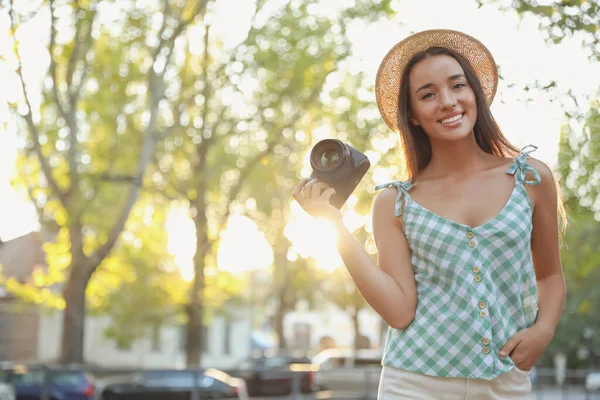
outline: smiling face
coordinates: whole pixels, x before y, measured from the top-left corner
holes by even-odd
[[[463,139],[472,134],[477,118],[477,109],[475,93],[468,82],[463,69],[456,59],[448,55],[434,55],[426,58],[415,64],[408,76],[408,87],[410,99],[410,123],[421,126],[431,140],[457,141]]]

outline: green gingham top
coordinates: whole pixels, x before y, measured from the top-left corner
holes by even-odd
[[[418,299],[415,320],[404,330],[389,328],[382,364],[434,376],[491,379],[511,370],[514,365],[510,357],[500,358],[498,352],[510,337],[518,331],[531,326],[535,321],[537,313],[537,287],[531,252],[532,215],[533,209],[524,184],[536,185],[542,181],[537,171],[527,164],[527,156],[538,148],[530,145],[522,149],[506,172],[515,176],[515,186],[505,206],[493,219],[477,227],[473,227],[448,220],[426,209],[411,199],[409,192],[412,186],[409,182],[398,181],[375,186],[375,190],[394,186],[399,192],[394,215],[401,216],[404,198],[403,229],[411,251],[411,260],[417,285]],[[534,180],[525,180],[528,171],[533,174]]]

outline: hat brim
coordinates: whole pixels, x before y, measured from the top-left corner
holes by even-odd
[[[461,32],[449,30],[427,30],[412,35],[395,45],[384,58],[378,70],[375,87],[377,104],[380,112],[386,124],[395,132],[400,132],[398,121],[398,111],[399,95],[402,77],[405,68],[414,55],[433,47],[440,47],[452,50],[464,57],[474,69],[484,91],[488,104],[491,104],[496,93],[498,81],[498,73],[496,64],[490,51],[478,40]]]

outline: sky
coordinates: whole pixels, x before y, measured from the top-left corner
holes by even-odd
[[[563,93],[569,89],[578,96],[584,97],[600,86],[600,64],[591,64],[576,40],[566,40],[560,45],[546,46],[535,17],[520,18],[513,12],[500,12],[495,5],[477,7],[474,0],[432,1],[404,0],[395,3],[396,20],[382,21],[366,27],[356,23],[349,32],[354,48],[353,68],[365,70],[373,81],[380,62],[390,48],[412,32],[440,28],[460,30],[475,37],[488,47],[500,68],[502,76],[492,111],[505,135],[518,147],[533,143],[539,147],[534,156],[553,166],[556,160],[560,126],[565,123],[560,103],[551,101],[546,93],[526,93],[521,89],[527,84],[555,80]],[[8,181],[13,169],[16,141],[14,129],[3,130],[2,126],[9,118],[6,104],[7,90],[0,90],[0,238],[7,240],[37,229],[34,211],[22,197],[11,190]],[[336,254],[327,229],[320,229],[324,236],[302,235],[302,231],[314,228],[298,208],[293,207],[296,218],[287,229],[287,235],[294,238],[295,249],[289,257],[312,255],[325,266],[338,265],[340,261]],[[215,15],[216,31],[228,46],[233,46],[244,37],[248,28],[248,15],[253,11],[249,0],[222,0]],[[169,233],[173,232],[172,251],[180,255],[180,263],[189,276],[191,265],[193,226],[181,210],[173,210]],[[239,234],[229,234],[224,245],[237,246],[243,244],[241,237],[252,237],[257,248],[261,248],[259,259],[253,264],[258,268],[273,262],[261,233],[249,226],[246,219],[239,217],[230,222],[230,230]],[[0,54],[8,48],[5,37],[7,31],[6,18],[0,17],[0,50]],[[324,8],[350,4],[353,0],[326,0]],[[45,35],[47,31],[33,27],[29,35]],[[237,260],[229,260],[222,263],[234,265]],[[0,78],[3,69],[0,62]],[[327,246],[334,250],[323,250]]]

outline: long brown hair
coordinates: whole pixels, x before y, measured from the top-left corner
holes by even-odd
[[[448,49],[437,47],[432,47],[415,55],[407,65],[403,73],[399,95],[399,102],[398,115],[404,162],[405,174],[409,181],[414,182],[417,176],[430,162],[432,153],[430,139],[421,126],[410,123],[411,109],[408,78],[411,70],[417,63],[431,56],[446,55],[453,57],[461,66],[468,82],[474,92],[476,100],[477,116],[474,128],[475,139],[480,148],[490,154],[501,156],[513,156],[518,153],[518,149],[508,141],[502,133],[493,116],[487,103],[485,94],[474,70],[468,61],[458,53]]]
[[[519,151],[504,135],[493,117],[480,82],[474,70],[469,62],[459,54],[449,49],[437,47],[432,47],[424,51],[417,53],[408,63],[403,73],[399,95],[398,119],[402,146],[405,176],[409,181],[414,183],[418,175],[430,162],[432,153],[431,144],[428,136],[420,125],[415,125],[410,122],[412,112],[411,108],[409,90],[409,74],[413,67],[419,62],[431,56],[445,55],[453,57],[461,66],[465,74],[467,81],[474,92],[476,100],[477,116],[474,128],[474,135],[477,143],[481,149],[487,153],[503,157],[516,156]],[[558,212],[560,230],[564,234],[567,224],[567,220],[562,191],[557,180]]]

